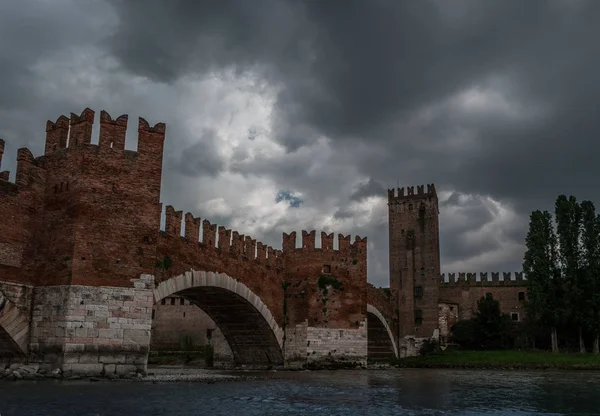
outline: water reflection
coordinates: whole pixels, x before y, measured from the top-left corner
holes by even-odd
[[[528,372],[424,370],[307,372],[288,372],[268,373],[266,380],[219,382],[214,384],[184,383],[171,384],[70,382],[0,383],[0,412],[1,416],[58,415],[210,415],[379,415],[563,415],[570,414],[585,415],[600,414],[600,372]]]

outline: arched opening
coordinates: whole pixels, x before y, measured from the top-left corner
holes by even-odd
[[[27,348],[29,329],[29,318],[23,313],[0,292],[0,358],[9,357],[20,357],[26,354]]]
[[[162,299],[175,296],[183,300],[183,306],[180,302],[176,302],[169,308],[184,308],[191,304],[196,306],[203,310],[217,326],[229,345],[233,358],[234,366],[260,366],[283,365],[283,355],[282,350],[283,332],[276,322],[268,308],[257,295],[242,283],[225,274],[208,272],[198,272],[194,271],[168,280],[160,283],[154,292],[155,303],[162,302]],[[186,325],[182,310],[180,314],[182,325]],[[203,333],[203,336],[209,337],[213,334]]]
[[[389,326],[380,312],[373,306],[369,304],[367,306],[367,318],[368,340],[367,356],[370,361],[388,361],[398,356],[396,344],[394,340],[393,335]]]
[[[8,358],[19,357],[23,356],[23,353],[20,348],[9,333],[0,325],[0,362],[4,359]]]
[[[230,347],[221,330],[205,311],[187,299],[176,295],[172,295],[155,304],[152,311],[152,320],[149,364],[180,364],[182,360],[191,365],[199,365],[206,364],[207,350],[209,345],[212,356],[212,365],[219,367],[230,367],[234,364],[233,354]]]

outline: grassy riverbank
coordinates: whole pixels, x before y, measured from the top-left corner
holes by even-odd
[[[585,370],[600,370],[600,356],[589,354],[572,354],[562,353],[554,354],[549,352],[508,350],[496,351],[477,351],[453,350],[417,357],[410,357],[397,360],[393,363],[398,367],[415,368],[472,368],[489,369],[493,368],[504,369],[562,369]]]

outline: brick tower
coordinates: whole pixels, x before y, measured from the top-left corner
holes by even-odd
[[[440,272],[438,200],[434,185],[430,183],[425,191],[425,185],[416,186],[416,194],[413,186],[398,189],[397,194],[394,189],[388,190],[389,222],[389,237],[390,287],[398,303],[399,345],[403,344],[402,339],[408,336],[417,338],[431,338],[438,327],[438,305]]]

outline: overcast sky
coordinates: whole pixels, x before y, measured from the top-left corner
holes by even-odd
[[[0,6],[0,137],[8,142],[2,169],[13,169],[17,147],[28,146],[36,156],[43,152],[45,121],[90,107],[98,114],[104,109],[114,117],[128,112],[130,122],[127,148],[136,149],[137,116],[167,124],[162,201],[280,248],[282,232],[316,229],[369,237],[369,280],[378,285],[388,285],[387,187],[435,183],[440,199],[442,272],[513,271],[521,269],[529,213],[534,209],[551,209],[558,193],[574,194],[580,199],[598,200],[600,117],[600,1],[349,0],[300,1],[296,0],[168,0],[2,0]]]

